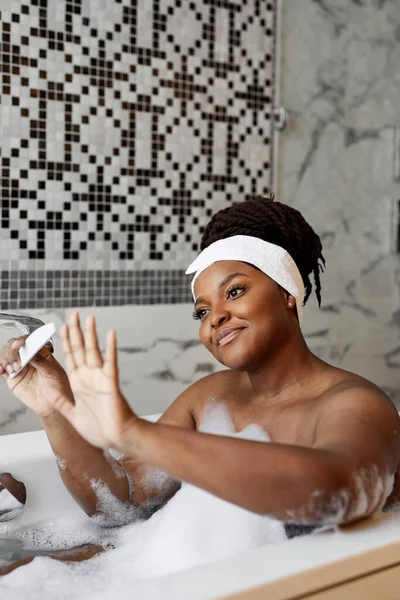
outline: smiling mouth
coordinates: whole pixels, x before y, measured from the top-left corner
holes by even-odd
[[[237,329],[232,331],[221,339],[218,343],[217,345],[219,346],[223,346],[228,344],[229,343],[239,335],[243,330],[242,327],[241,329]]]

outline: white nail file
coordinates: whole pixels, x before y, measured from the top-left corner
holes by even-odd
[[[27,337],[23,346],[19,349],[19,353],[21,364],[20,368],[15,372],[8,376],[12,379],[21,372],[21,371],[31,360],[45,345],[51,338],[54,335],[56,328],[54,323],[48,323],[38,328]]]

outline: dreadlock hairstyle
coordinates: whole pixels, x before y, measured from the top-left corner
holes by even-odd
[[[282,247],[289,253],[299,269],[305,288],[304,305],[310,295],[312,287],[309,275],[314,273],[315,291],[319,306],[321,305],[321,287],[319,274],[325,265],[325,260],[322,254],[322,245],[319,237],[305,220],[299,211],[287,205],[275,201],[272,193],[269,197],[258,197],[235,204],[214,214],[204,231],[201,241],[201,251],[216,241],[238,235],[246,235],[256,237]]]

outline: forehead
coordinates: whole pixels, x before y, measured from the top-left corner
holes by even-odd
[[[223,260],[214,263],[205,269],[197,278],[194,285],[194,290],[196,298],[204,294],[209,290],[219,285],[223,279],[235,273],[242,273],[250,277],[255,278],[259,277],[268,278],[265,274],[256,267],[243,261]]]

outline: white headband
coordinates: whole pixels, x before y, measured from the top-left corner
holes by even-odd
[[[201,273],[215,262],[225,260],[235,260],[249,263],[257,267],[293,296],[295,297],[298,316],[301,323],[302,315],[302,305],[304,297],[304,284],[300,273],[294,261],[287,251],[281,247],[252,236],[237,235],[214,242],[202,251],[186,270],[186,274],[195,273],[191,286],[194,300],[194,282]]]

